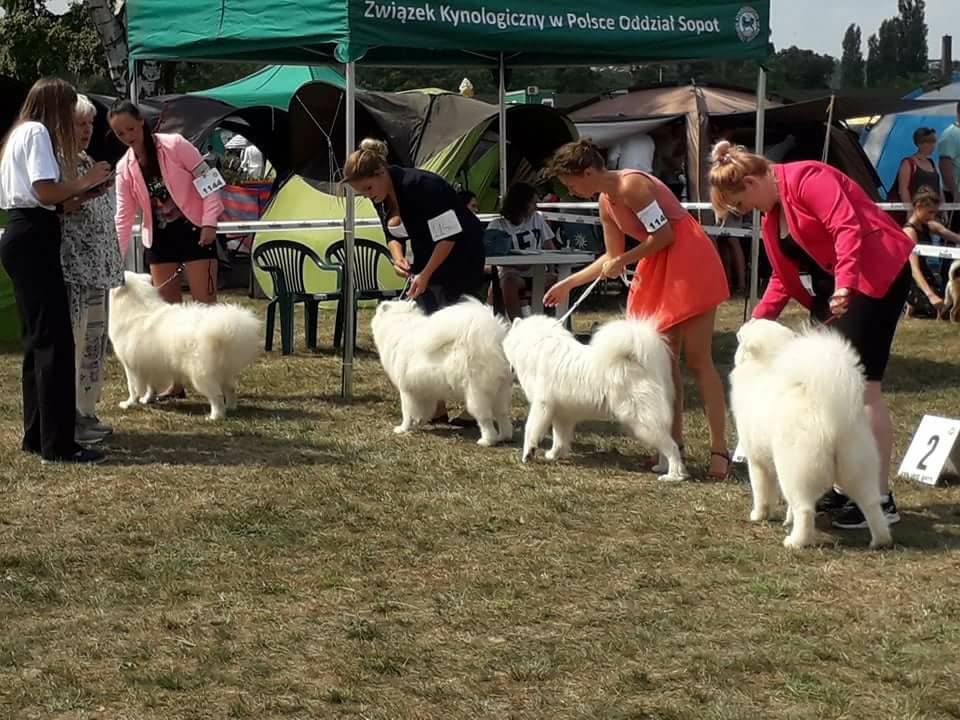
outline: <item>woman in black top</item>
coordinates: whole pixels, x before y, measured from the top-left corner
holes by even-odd
[[[939,235],[942,239],[960,243],[960,235],[949,230],[937,220],[940,204],[940,197],[934,188],[922,186],[912,198],[913,211],[904,227],[904,231],[916,244],[931,245],[931,234]],[[910,261],[913,282],[908,297],[908,315],[924,315],[937,317],[941,315],[944,305],[942,297],[943,287],[942,279],[938,278],[929,265],[926,257],[911,254]]]
[[[904,158],[901,162],[897,177],[897,185],[900,201],[906,203],[918,192],[920,188],[927,187],[939,195],[941,188],[941,181],[936,165],[931,158],[936,146],[937,141],[936,130],[932,128],[920,127],[914,133],[912,138],[918,150],[912,155]]]
[[[428,314],[456,302],[464,295],[481,296],[484,265],[483,226],[475,215],[468,210],[454,188],[441,177],[432,173],[387,164],[387,145],[379,140],[365,139],[357,150],[348,157],[344,170],[344,180],[359,194],[372,200],[380,217],[397,274],[410,279],[408,293]],[[412,266],[406,258],[406,244],[409,240],[413,255]]]

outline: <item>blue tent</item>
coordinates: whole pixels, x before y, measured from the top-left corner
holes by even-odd
[[[876,169],[886,189],[890,188],[895,179],[900,164],[903,158],[913,154],[916,150],[913,140],[913,132],[920,127],[929,127],[935,129],[939,137],[943,132],[957,117],[957,103],[960,99],[960,76],[956,76],[953,83],[938,90],[922,94],[912,98],[918,100],[943,100],[944,104],[902,113],[884,116],[879,123],[865,133],[862,139],[864,150]],[[939,159],[934,155],[935,162]]]

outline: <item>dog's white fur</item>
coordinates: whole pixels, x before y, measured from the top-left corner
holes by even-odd
[[[481,433],[478,443],[487,447],[513,438],[511,410],[513,374],[503,352],[502,342],[508,328],[494,314],[491,308],[472,298],[465,298],[460,302],[427,316],[414,302],[403,300],[383,302],[379,305],[372,321],[373,336],[385,373],[400,393],[402,421],[393,431],[402,434],[431,419],[438,401],[465,401],[466,410],[477,420]]]
[[[960,321],[960,260],[956,260],[951,263],[948,272],[948,278],[945,290],[944,307],[944,312],[951,321],[956,322]]]
[[[515,319],[503,346],[530,404],[526,426],[522,458],[525,463],[539,444],[542,437],[552,425],[553,445],[546,455],[547,460],[562,458],[570,453],[575,427],[578,422],[614,418],[632,431],[639,440],[656,449],[667,462],[667,473],[660,479],[679,480],[687,476],[677,445],[671,436],[674,392],[669,348],[651,320],[619,320],[607,323],[595,333],[589,345],[583,345],[555,319],[544,316]]]
[[[119,405],[124,409],[151,402],[156,393],[176,383],[188,384],[210,401],[210,420],[224,419],[227,409],[235,409],[237,401],[237,384],[240,374],[255,361],[260,352],[262,338],[260,322],[250,310],[232,304],[165,303],[148,275],[125,272],[124,285],[110,291],[108,333],[115,352],[126,374],[130,397]]]
[[[815,501],[836,484],[860,507],[870,527],[872,547],[891,544],[890,530],[882,511],[878,482],[880,463],[878,448],[864,407],[865,382],[857,353],[847,340],[834,331],[809,328],[797,333],[774,321],[751,320],[739,329],[734,369],[731,374],[731,403],[740,443],[747,459],[753,495],[752,521],[766,521],[776,497],[777,480],[788,505],[785,524],[793,523],[792,531],[784,540],[785,547],[803,547],[815,543]]]

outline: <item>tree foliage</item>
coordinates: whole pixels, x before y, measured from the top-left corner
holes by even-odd
[[[82,5],[74,4],[62,15],[54,15],[41,4],[14,0],[7,0],[4,5],[10,8],[0,20],[0,71],[29,83],[43,76],[59,76],[90,89],[100,89],[106,75],[105,54],[96,31],[89,22]]]
[[[865,61],[862,50],[862,35],[860,27],[854,23],[847,28],[843,41],[843,53],[840,67],[841,77],[840,81],[843,88],[862,88],[864,84]]]

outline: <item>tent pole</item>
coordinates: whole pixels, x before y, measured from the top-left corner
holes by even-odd
[[[344,222],[344,244],[345,256],[342,295],[341,301],[344,305],[344,321],[342,379],[342,396],[348,399],[353,396],[353,376],[354,338],[356,318],[354,311],[354,277],[355,255],[354,249],[355,217],[355,199],[353,189],[345,183],[346,204]],[[355,62],[348,62],[345,69],[345,134],[346,138],[345,159],[355,148]]]
[[[828,115],[822,154],[821,162],[827,163],[831,137],[831,132],[835,106],[836,95],[832,93],[828,111]]]
[[[754,210],[753,214],[751,252],[751,270],[749,307],[750,313],[758,303],[759,280],[760,220],[760,211]],[[766,77],[765,69],[761,66],[758,71],[757,90],[756,97],[757,101],[756,122],[755,152],[761,156],[764,152],[765,114]]]
[[[499,165],[500,171],[499,175],[500,181],[499,185],[500,201],[501,206],[507,191],[507,167],[506,122],[506,85],[504,55],[500,52],[499,59]]]
[[[138,106],[140,94],[140,87],[139,64],[138,60],[131,58],[128,63],[129,83],[128,82],[130,100],[136,106]],[[133,267],[133,271],[139,273],[147,272],[145,260],[145,250],[140,242],[130,243],[129,250],[132,256]]]

